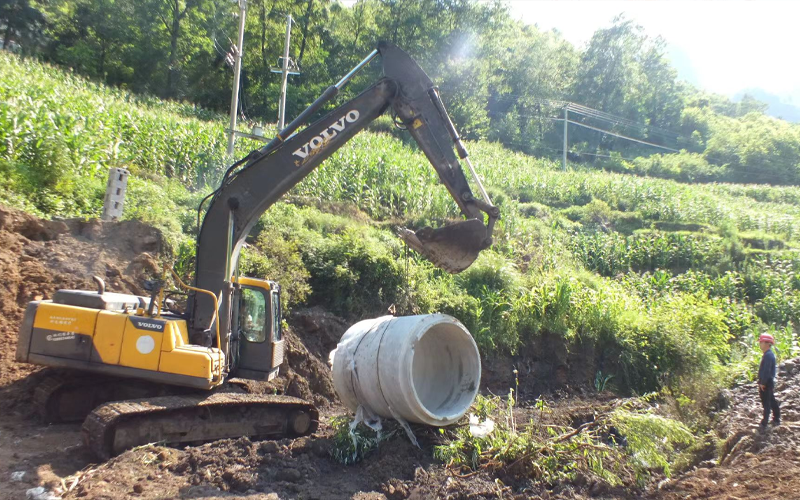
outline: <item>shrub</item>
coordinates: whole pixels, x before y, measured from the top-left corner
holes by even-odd
[[[514,263],[507,258],[491,250],[483,250],[472,265],[455,277],[455,282],[468,293],[473,296],[479,296],[485,293],[485,290],[492,291],[504,291],[513,295],[520,286],[521,277]]]
[[[796,291],[789,291],[778,289],[773,289],[764,298],[756,302],[755,307],[755,311],[759,318],[766,323],[770,323],[778,325],[787,325],[792,323],[800,325],[800,292]]]
[[[623,162],[624,170],[638,174],[677,180],[687,182],[703,182],[719,180],[724,176],[725,171],[724,167],[709,164],[701,154],[682,151],[674,154],[656,154],[645,157],[639,157],[630,162]]]
[[[502,469],[514,477],[523,478],[539,483],[550,484],[572,480],[580,473],[612,485],[622,484],[620,474],[627,474],[626,466],[620,459],[620,451],[599,441],[600,428],[576,432],[571,429],[551,425],[546,432],[531,422],[517,425],[514,413],[515,401],[511,392],[505,404],[498,397],[486,398],[479,395],[473,407],[475,415],[481,420],[491,418],[495,424],[492,432],[484,437],[473,436],[468,425],[464,422],[454,428],[440,430],[443,442],[434,448],[434,457],[448,466],[462,467],[473,470],[485,469],[492,470]]]
[[[339,416],[332,419],[331,427],[334,431],[331,449],[331,455],[334,460],[345,465],[351,465],[361,461],[371,452],[378,448],[381,443],[391,439],[398,433],[399,425],[391,421],[387,422],[387,429],[374,430],[362,423],[354,426],[348,417]]]
[[[285,237],[278,228],[270,227],[260,233],[256,243],[256,247],[263,259],[261,274],[252,275],[276,281],[281,284],[283,300],[282,305],[284,309],[288,310],[300,304],[304,303],[311,290],[309,283],[310,274],[302,259],[298,241],[294,239]]]
[[[611,416],[611,420],[627,440],[629,451],[629,456],[636,467],[638,476],[642,482],[648,477],[650,470],[663,471],[666,476],[670,476],[672,462],[678,458],[678,451],[693,442],[694,437],[690,430],[680,422],[648,412],[636,412],[618,409]]]
[[[404,282],[403,268],[398,261],[399,243],[393,249],[387,243],[384,236],[376,234],[364,227],[352,227],[339,234],[335,234],[316,242],[316,246],[303,248],[303,260],[310,276],[309,281],[312,291],[309,297],[310,303],[324,306],[336,314],[351,318],[385,313],[388,307],[397,301],[398,293]]]

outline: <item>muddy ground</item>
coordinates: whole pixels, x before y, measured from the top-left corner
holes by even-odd
[[[158,231],[136,222],[104,223],[93,221],[41,221],[29,215],[0,207],[0,346],[0,486],[0,499],[35,498],[191,498],[314,499],[541,498],[698,498],[743,499],[800,498],[800,360],[782,365],[777,397],[783,402],[784,426],[763,430],[752,424],[760,419],[754,383],[733,388],[724,398],[729,407],[718,416],[717,433],[725,442],[719,455],[667,480],[655,474],[646,490],[609,488],[600,481],[582,480],[577,484],[533,485],[483,471],[471,474],[445,467],[432,459],[432,448],[439,436],[426,428],[414,428],[421,447],[412,446],[402,434],[397,435],[362,462],[346,467],[330,459],[332,419],[347,413],[337,402],[326,361],[327,355],[350,324],[320,309],[296,310],[289,319],[287,361],[278,380],[268,388],[312,400],[321,409],[321,429],[312,437],[290,440],[252,442],[245,438],[176,449],[151,445],[130,451],[104,463],[96,463],[81,443],[79,424],[43,425],[38,421],[30,398],[41,374],[37,368],[14,362],[17,329],[26,303],[31,300],[50,297],[57,288],[93,288],[91,275],[103,276],[112,291],[141,293],[141,280],[160,270],[156,259],[164,244]],[[575,362],[553,371],[558,383],[571,389],[547,393],[552,410],[548,420],[566,426],[591,418],[595,408],[609,403],[613,396],[583,389],[571,374],[590,369]],[[486,379],[482,390],[503,394],[512,383],[511,369],[527,366],[528,359],[484,359]],[[521,395],[534,399],[543,382],[532,376],[522,379]],[[518,421],[526,421],[536,410],[522,403]]]

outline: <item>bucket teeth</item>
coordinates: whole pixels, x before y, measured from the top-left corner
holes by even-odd
[[[487,228],[479,219],[470,219],[436,229],[425,227],[416,232],[403,228],[398,231],[400,237],[412,248],[424,256],[435,265],[453,274],[459,273],[469,267],[477,257],[480,251],[491,245],[491,239],[487,238]]]

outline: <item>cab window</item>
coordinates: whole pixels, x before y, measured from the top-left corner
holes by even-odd
[[[247,341],[252,342],[259,343],[266,340],[266,322],[267,306],[264,294],[259,291],[247,288],[242,288],[241,292],[240,315],[239,322],[241,331]]]
[[[281,340],[282,336],[281,327],[281,317],[280,296],[279,292],[273,291],[271,294],[272,299],[273,337],[273,341],[277,342]]]

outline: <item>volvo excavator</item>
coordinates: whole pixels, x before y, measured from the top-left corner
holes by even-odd
[[[163,281],[153,283],[151,296],[145,297],[109,292],[97,277],[98,290],[58,290],[51,299],[30,302],[19,330],[16,360],[66,370],[44,379],[33,396],[41,414],[49,422],[83,420],[83,439],[97,456],[104,459],[139,445],[154,442],[181,444],[244,436],[259,438],[313,434],[318,424],[318,410],[308,401],[287,396],[248,393],[229,379],[269,380],[275,377],[284,358],[284,341],[281,329],[280,286],[275,282],[238,275],[238,257],[246,236],[262,214],[342,145],[389,109],[398,124],[413,136],[464,215],[465,220],[437,229],[399,230],[406,243],[441,268],[456,274],[470,265],[481,251],[491,245],[493,227],[499,216],[474,171],[465,148],[444,107],[436,87],[415,61],[393,44],[382,42],[369,56],[325,92],[263,148],[254,151],[228,168],[218,188],[205,199],[210,201],[197,238],[194,286],[177,281],[188,290],[185,309],[177,310],[165,299]],[[359,95],[298,132],[360,69],[380,54],[384,76]],[[480,200],[473,195],[459,160],[466,162],[483,196]]]

